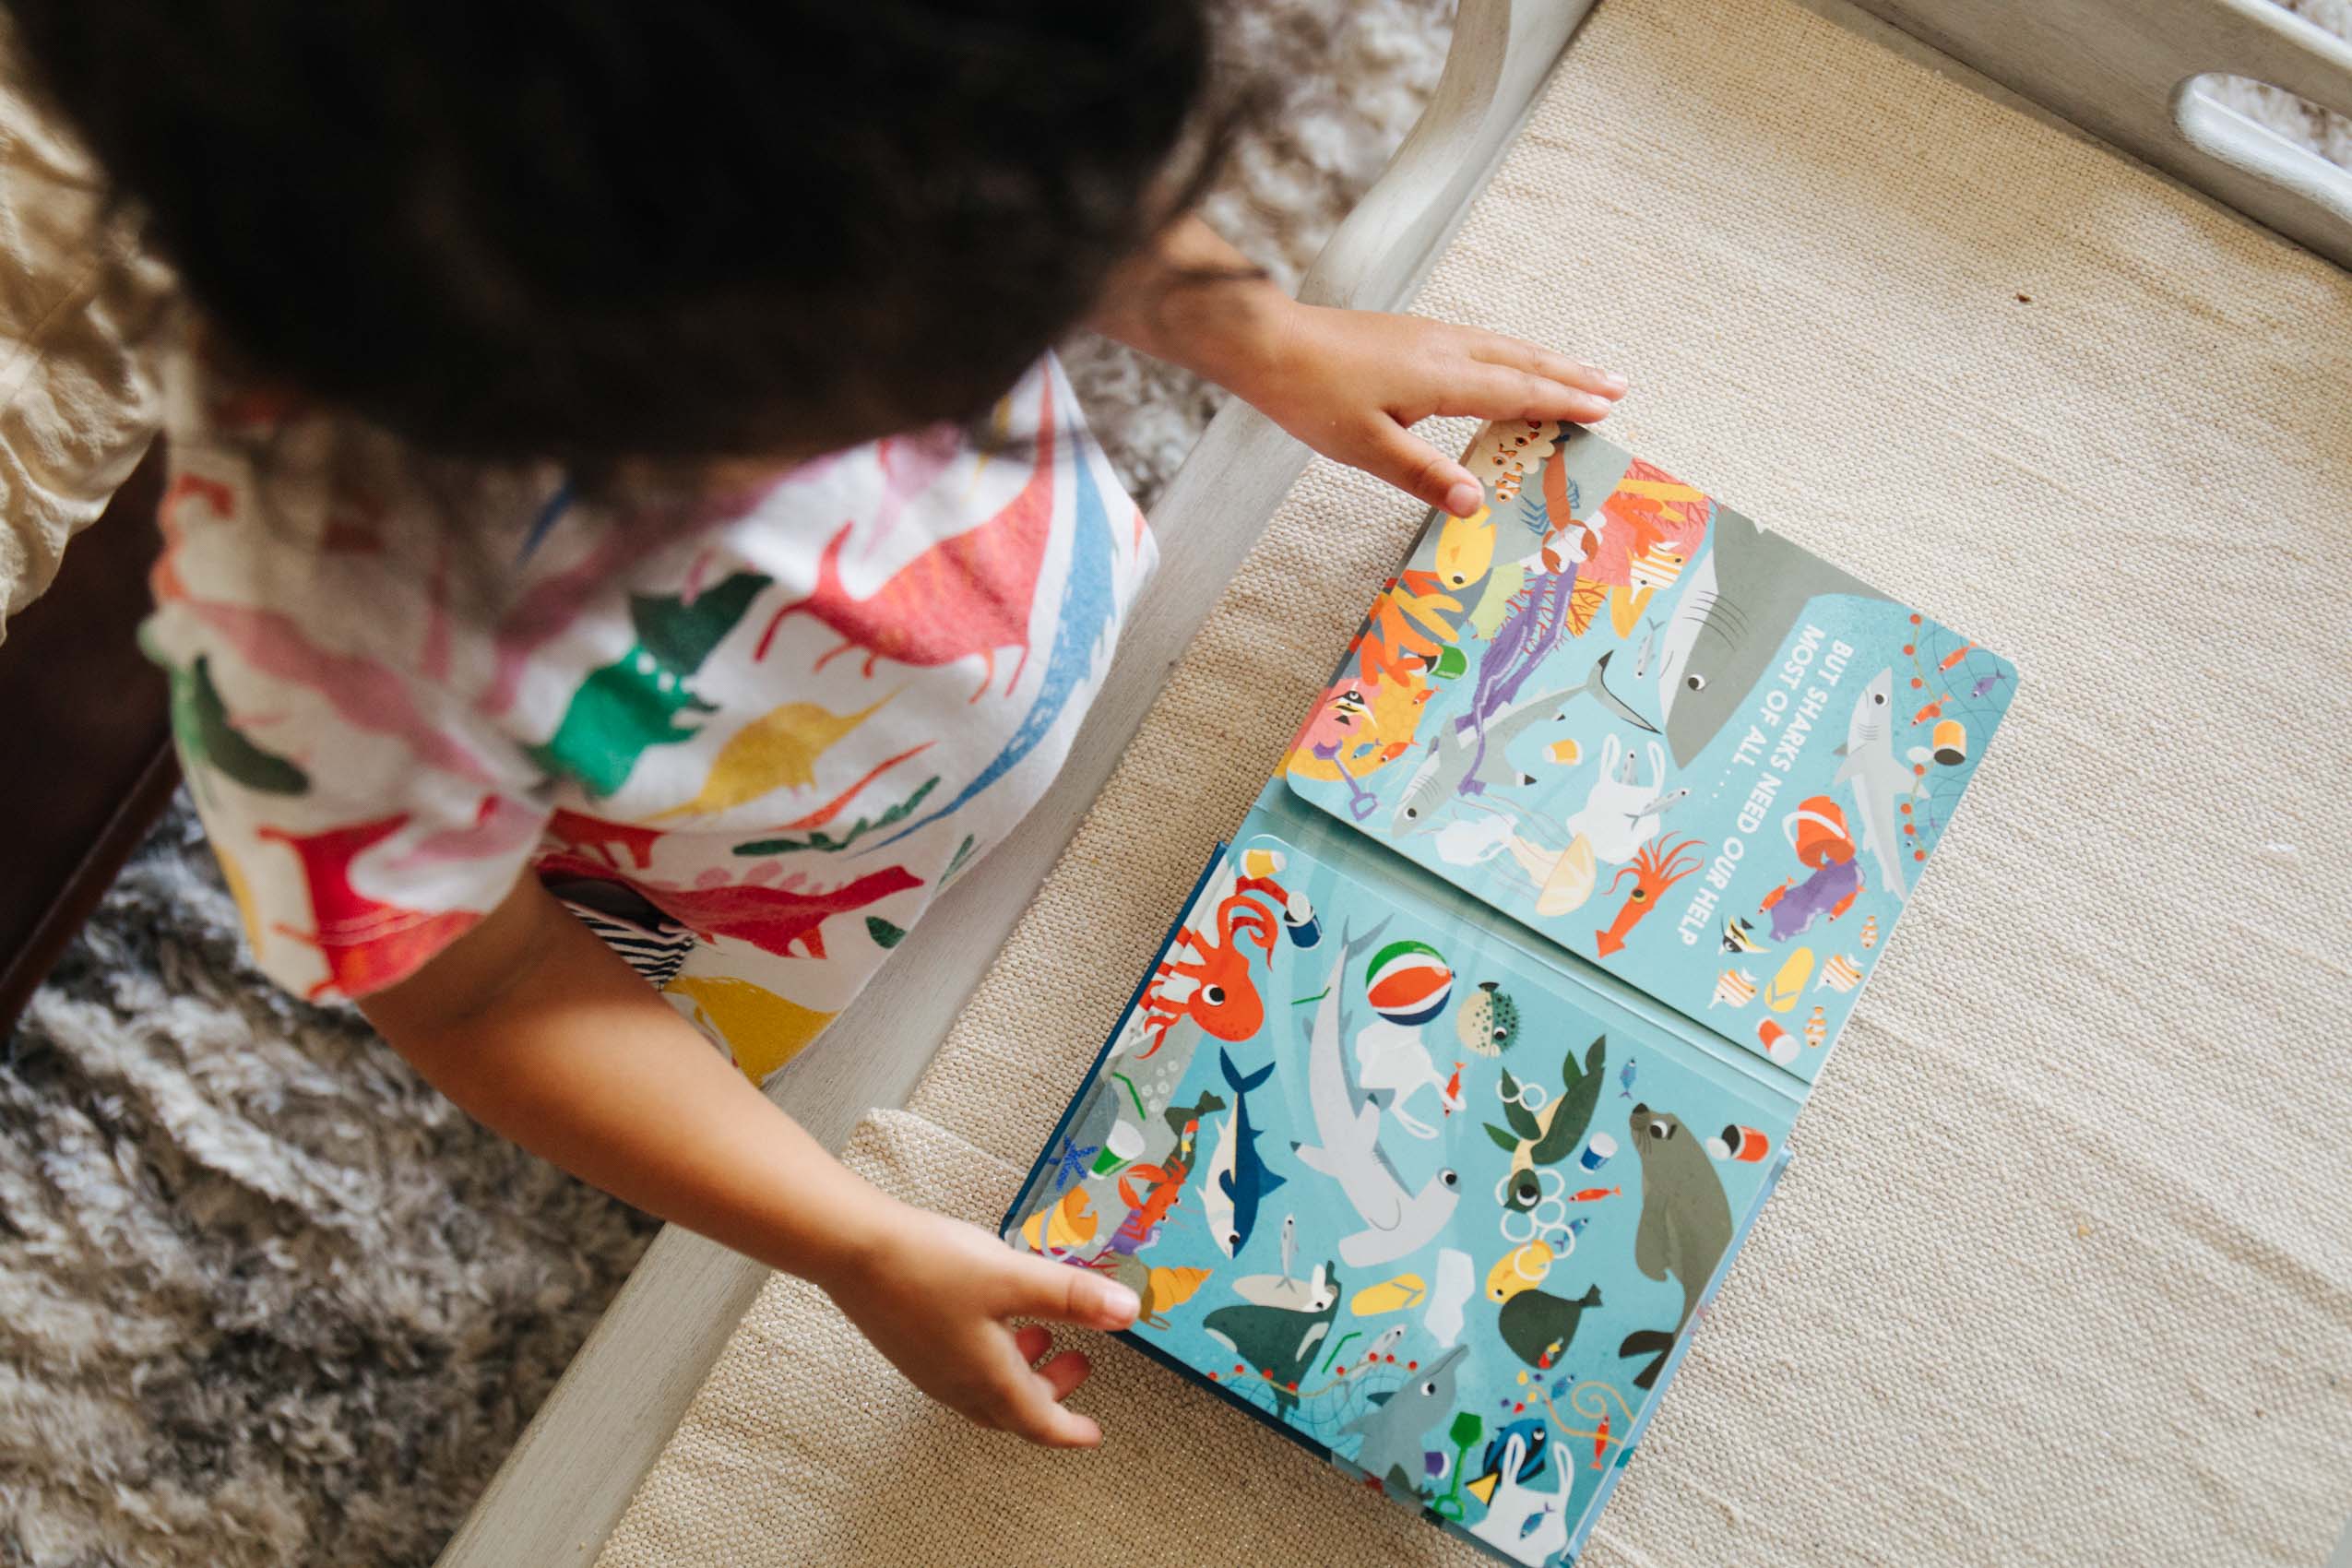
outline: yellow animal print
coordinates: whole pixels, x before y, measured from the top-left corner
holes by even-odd
[[[215,859],[237,909],[250,948],[257,960],[261,955],[266,932],[255,913],[256,907],[251,886],[239,862],[233,859],[223,842],[216,838],[212,844]]]
[[[1427,683],[1417,674],[1410,678],[1342,683],[1331,691],[1301,734],[1285,766],[1295,778],[1333,782],[1344,777],[1360,778],[1412,748],[1421,710],[1431,694]]]
[[[736,1065],[757,1086],[791,1059],[827,1026],[837,1014],[806,1008],[748,980],[709,976],[679,976],[665,988],[670,995],[683,997],[691,1004],[694,1022],[726,1045]]]
[[[780,789],[800,789],[814,781],[814,764],[823,754],[891,699],[887,695],[866,708],[840,716],[811,702],[788,703],[743,725],[719,750],[697,796],[647,820],[658,821],[724,812]]]
[[[1482,506],[1469,517],[1448,517],[1443,524],[1435,549],[1434,566],[1442,584],[1457,592],[1484,577],[1492,564],[1497,529],[1489,509]]]

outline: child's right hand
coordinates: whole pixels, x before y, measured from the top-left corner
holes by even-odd
[[[819,1278],[844,1313],[919,1389],[983,1427],[1004,1430],[1043,1445],[1093,1447],[1102,1437],[1096,1421],[1060,1404],[1088,1374],[1091,1366],[1083,1352],[1064,1351],[1032,1368],[1051,1346],[1048,1330],[1033,1322],[1015,1331],[1008,1318],[1043,1319],[1110,1331],[1132,1324],[1140,1306],[1132,1289],[1088,1271],[1017,1253],[993,1236],[971,1225],[895,1202],[877,1219],[874,1242],[853,1262]]]

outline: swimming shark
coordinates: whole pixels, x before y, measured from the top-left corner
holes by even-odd
[[[1468,1347],[1456,1345],[1396,1391],[1370,1395],[1374,1407],[1343,1426],[1341,1433],[1360,1433],[1363,1440],[1351,1462],[1365,1474],[1410,1495],[1423,1474],[1423,1438],[1430,1429],[1451,1414],[1455,1396],[1455,1372]]]
[[[1251,1125],[1245,1096],[1262,1087],[1274,1071],[1273,1062],[1245,1076],[1235,1066],[1229,1053],[1220,1046],[1219,1062],[1224,1079],[1233,1097],[1233,1111],[1221,1125],[1200,1185],[1206,1218],[1214,1244],[1229,1258],[1238,1255],[1253,1234],[1263,1197],[1284,1182],[1265,1166],[1254,1146],[1260,1131]]]
[[[1378,1142],[1382,1114],[1355,1078],[1343,1042],[1350,1031],[1342,998],[1348,988],[1348,968],[1358,954],[1376,940],[1388,922],[1383,921],[1361,938],[1345,937],[1309,1031],[1308,1102],[1319,1143],[1293,1146],[1300,1163],[1336,1182],[1367,1228],[1339,1241],[1339,1257],[1351,1267],[1373,1266],[1400,1259],[1431,1241],[1447,1224],[1459,1200],[1459,1177],[1452,1169],[1440,1170],[1411,1194]]]
[[[1533,776],[1511,767],[1505,756],[1509,746],[1523,731],[1544,719],[1562,718],[1570,702],[1589,695],[1616,717],[1647,732],[1656,728],[1610,691],[1605,681],[1612,650],[1598,658],[1583,683],[1540,695],[1505,707],[1485,723],[1483,744],[1478,729],[1463,719],[1442,726],[1402,792],[1391,824],[1392,836],[1403,837],[1435,825],[1440,807],[1456,795],[1478,795],[1489,788],[1532,783]]]
[[[1222,1306],[1207,1313],[1201,1323],[1205,1334],[1231,1348],[1270,1385],[1277,1413],[1286,1413],[1299,1406],[1297,1385],[1312,1362],[1315,1349],[1326,1338],[1343,1291],[1335,1266],[1327,1262],[1315,1271],[1329,1282],[1319,1307],[1306,1311],[1249,1303]]]
[[[1883,600],[1886,596],[1788,540],[1767,532],[1741,515],[1717,505],[1713,517],[1711,547],[1683,576],[1683,588],[1663,638],[1657,685],[1667,737],[1678,766],[1688,766],[1732,717],[1778,655],[1782,643],[1811,600],[1824,594]]]
[[[1856,702],[1845,743],[1835,749],[1843,760],[1833,782],[1854,784],[1863,844],[1875,858],[1887,888],[1899,897],[1908,897],[1895,810],[1897,802],[1925,791],[1918,777],[1895,759],[1893,751],[1892,669],[1874,676]]]

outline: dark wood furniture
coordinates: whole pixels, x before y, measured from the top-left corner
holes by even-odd
[[[0,1040],[9,1035],[23,1006],[170,799],[180,775],[172,751],[166,680],[138,651],[134,635],[149,604],[147,575],[160,544],[156,517],[162,469],[160,448],[151,450],[101,517],[73,540],[51,589],[11,622],[0,650]]]

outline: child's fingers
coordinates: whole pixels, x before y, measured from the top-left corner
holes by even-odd
[[[1385,432],[1376,435],[1372,451],[1360,467],[1425,503],[1455,516],[1468,517],[1484,503],[1481,488],[1461,464],[1391,422]]]
[[[1031,1324],[1023,1326],[1015,1332],[1015,1343],[1024,1361],[1033,1364],[1045,1355],[1051,1346],[1051,1333],[1040,1324]]]
[[[1468,415],[1487,419],[1561,420],[1586,423],[1605,418],[1614,406],[1611,398],[1527,370],[1471,360],[1449,369],[1436,395],[1436,412],[1443,415]]]
[[[1133,1323],[1140,1308],[1139,1300],[1133,1289],[1092,1272],[1033,1257],[1008,1255],[1003,1290],[994,1309],[1000,1315],[1059,1321],[1105,1330],[1123,1329]]]
[[[1471,357],[1479,361],[1526,371],[1562,384],[1612,398],[1621,398],[1630,387],[1625,376],[1525,341],[1495,334],[1479,334],[1471,350]]]
[[[1101,1441],[1100,1428],[1093,1419],[1066,1408],[1060,1401],[1083,1380],[1089,1369],[1084,1358],[1065,1351],[1034,1372],[1024,1367],[1000,1385],[996,1403],[987,1411],[998,1427],[1039,1444],[1058,1447],[1092,1447]]]
[[[1042,1379],[1057,1402],[1067,1398],[1089,1375],[1091,1369],[1090,1360],[1083,1352],[1069,1350],[1054,1356],[1036,1369],[1036,1375]]]

